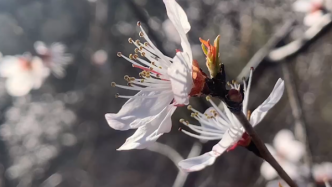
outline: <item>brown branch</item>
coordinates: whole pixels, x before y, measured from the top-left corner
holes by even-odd
[[[233,112],[233,113],[241,123],[244,128],[248,134],[249,134],[252,139],[253,143],[255,144],[261,155],[263,159],[265,159],[277,172],[282,179],[291,187],[297,187],[296,183],[295,183],[283,169],[271,154],[265,145],[256,133],[244,114],[241,112]]]

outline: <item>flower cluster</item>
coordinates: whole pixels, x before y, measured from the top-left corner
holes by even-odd
[[[33,89],[39,89],[45,80],[50,74],[51,71],[56,77],[60,78],[65,75],[65,68],[72,60],[72,56],[66,53],[66,46],[60,43],[55,43],[49,46],[47,46],[42,42],[39,41],[35,43],[35,48],[37,55],[33,57],[30,53],[26,53],[22,55],[10,56],[11,55],[0,57],[0,76],[6,78],[6,89],[8,93],[12,96],[23,96],[29,93]]]
[[[245,131],[241,124],[231,112],[242,111],[248,118],[252,126],[257,125],[264,117],[267,113],[280,99],[284,90],[284,83],[280,78],[277,82],[271,94],[251,115],[248,110],[249,93],[252,81],[253,67],[251,70],[248,85],[244,79],[243,86],[234,81],[231,83],[226,83],[226,78],[224,65],[220,63],[219,45],[220,35],[216,38],[213,45],[207,40],[200,39],[203,51],[206,56],[206,64],[210,73],[210,78],[205,75],[199,67],[197,61],[193,60],[191,47],[185,34],[190,30],[190,25],[187,17],[184,11],[175,0],[164,0],[165,7],[169,18],[177,30],[181,40],[182,51],[176,49],[176,55],[172,58],[164,55],[151,41],[140,22],[137,24],[141,31],[138,35],[147,41],[143,43],[139,40],[128,39],[129,43],[136,45],[135,54],[131,54],[127,57],[120,52],[117,55],[131,63],[133,67],[143,70],[139,74],[139,78],[131,77],[125,74],[124,79],[128,82],[128,86],[115,84],[113,81],[111,86],[123,89],[139,91],[135,96],[129,96],[117,94],[116,98],[124,98],[128,100],[122,107],[118,113],[109,113],[104,116],[111,127],[116,130],[122,130],[137,129],[135,133],[130,137],[126,141],[118,150],[142,149],[146,148],[156,141],[161,135],[170,131],[172,126],[171,117],[177,107],[189,104],[189,97],[194,96],[199,96],[204,94],[218,97],[225,102],[223,111],[211,100],[210,96],[207,99],[213,107],[208,109],[204,114],[199,112],[190,106],[187,108],[193,111],[192,116],[200,122],[201,126],[193,125],[184,120],[180,121],[197,134],[182,129],[182,132],[193,137],[204,140],[221,140],[218,144],[214,146],[213,150],[200,156],[188,159],[180,162],[179,166],[188,171],[196,171],[214,163],[215,159],[219,156],[226,150],[233,150],[237,145],[246,146],[252,145],[250,136]]]
[[[295,139],[294,135],[290,130],[282,129],[276,135],[273,140],[273,145],[265,144],[271,153],[282,167],[292,179],[296,181],[300,186],[305,186],[300,184],[304,183],[309,178],[310,172],[309,168],[301,163],[301,159],[303,159],[305,152],[305,145],[301,142]],[[317,184],[324,184],[328,187],[328,183],[332,181],[332,163],[328,162],[326,162],[319,164],[314,164],[311,170],[313,178]],[[265,180],[269,181],[266,186],[268,187],[273,186],[279,182],[278,175],[274,168],[270,166],[270,164],[266,162],[263,162],[260,169],[261,174]]]

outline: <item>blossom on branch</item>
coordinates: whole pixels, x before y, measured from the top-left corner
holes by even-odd
[[[296,11],[306,13],[305,17],[304,18],[304,24],[307,26],[311,26],[315,25],[326,12],[326,9],[324,4],[324,0],[297,0],[293,5],[293,9]]]
[[[303,143],[299,141],[295,140],[293,133],[289,130],[283,129],[277,133],[273,141],[273,146],[266,144],[267,148],[274,157],[291,178],[295,179],[299,179],[301,177],[300,160],[303,156],[305,152],[305,147]],[[278,175],[274,168],[268,163],[264,162],[261,166],[260,170],[261,174],[266,180],[270,180],[275,179]]]
[[[193,112],[191,116],[200,122],[201,126],[192,125],[188,121],[180,120],[180,121],[197,134],[181,129],[182,132],[192,137],[203,140],[221,140],[211,149],[213,150],[197,157],[190,158],[179,162],[179,166],[186,171],[191,172],[200,170],[214,163],[217,157],[227,150],[231,150],[237,147],[238,145],[243,146],[249,146],[251,139],[249,135],[245,131],[242,125],[226,105],[223,102],[223,111],[212,101],[210,97],[206,99],[211,103],[212,107],[207,110],[203,114],[190,106],[188,108]],[[258,125],[267,113],[280,99],[284,90],[284,80],[279,79],[269,97],[257,108],[252,113],[248,112],[248,105],[249,93],[251,85],[251,81],[253,70],[251,70],[248,84],[247,86],[244,80],[244,94],[242,111],[245,115],[249,113],[248,118],[252,126]],[[229,84],[231,88],[229,92],[230,97],[235,100],[238,99],[242,100],[240,92],[240,84],[234,82],[233,84]]]
[[[174,0],[164,0],[168,17],[174,25],[181,39],[182,51],[177,50],[175,57],[173,58],[166,56],[154,45],[143,28],[139,21],[137,25],[141,30],[139,36],[145,39],[145,43],[129,38],[129,43],[133,44],[137,47],[134,54],[130,54],[128,58],[119,52],[118,56],[123,58],[131,63],[133,67],[143,70],[139,73],[140,79],[134,78],[127,75],[124,77],[128,84],[127,86],[115,84],[113,81],[112,86],[124,89],[139,91],[136,95],[132,96],[121,95],[117,94],[116,97],[129,99],[122,107],[118,113],[109,113],[104,116],[111,127],[116,130],[120,130],[137,129],[135,133],[130,137],[126,141],[118,150],[141,149],[145,148],[158,139],[162,134],[170,131],[172,126],[171,117],[177,106],[181,106],[189,104],[189,96],[200,95],[205,83],[205,75],[198,66],[197,62],[193,60],[191,47],[187,38],[186,34],[191,28],[186,14],[179,4]]]
[[[5,84],[7,92],[12,96],[17,96],[15,97],[23,96],[29,93],[33,89],[39,89],[44,81],[49,75],[49,69],[43,65],[42,60],[38,57],[32,57],[29,53],[21,56],[6,56],[1,60],[0,65],[0,76],[6,78],[6,82]]]

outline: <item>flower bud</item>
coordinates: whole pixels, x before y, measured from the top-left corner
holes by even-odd
[[[210,77],[213,78],[219,73],[221,66],[221,64],[219,60],[220,55],[219,51],[219,47],[220,35],[218,35],[214,41],[214,43],[215,44],[211,45],[209,40],[206,41],[200,38],[199,39],[202,44],[201,43],[202,49],[203,51],[206,56],[206,64],[210,73]]]

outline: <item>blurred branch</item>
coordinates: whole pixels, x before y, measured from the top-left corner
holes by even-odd
[[[289,101],[294,119],[295,121],[295,128],[294,126],[295,137],[305,145],[306,150],[304,156],[304,161],[305,163],[308,167],[310,171],[310,174],[312,174],[311,169],[312,171],[312,161],[310,145],[309,145],[307,137],[307,125],[305,122],[303,115],[302,109],[298,95],[296,92],[296,87],[293,76],[292,75],[289,70],[288,64],[286,62],[282,62],[281,65],[283,75],[285,82],[287,92]],[[311,184],[308,185],[311,186],[315,186],[315,184],[311,182],[314,181],[312,177],[312,175],[310,175]]]
[[[269,53],[268,57],[270,61],[277,62],[281,61],[290,56],[295,54],[301,50],[302,48],[308,44],[320,34],[324,30],[331,25],[332,20],[332,16],[329,12],[328,14],[323,15],[321,19],[316,24],[312,26],[304,33],[302,37],[286,45],[279,48],[275,49]]]
[[[155,142],[155,143],[148,147],[147,149],[150,151],[152,151],[163,155],[167,157],[177,166],[178,162],[184,159],[178,152],[171,147],[165,144],[159,143],[160,142]]]
[[[161,52],[167,56],[170,56],[166,51],[163,46],[162,41],[160,41],[156,34],[152,30],[148,23],[149,22],[148,18],[142,10],[137,4],[132,1],[134,0],[126,0],[126,2],[131,9],[132,9],[134,13],[137,17],[138,20],[136,20],[146,24],[146,30],[149,35],[149,36],[154,42],[156,46]]]
[[[233,112],[233,113],[240,122],[246,131],[252,139],[252,140],[259,152],[261,157],[271,165],[277,172],[282,179],[291,187],[297,187],[296,183],[295,183],[283,169],[271,154],[265,145],[256,133],[250,123],[247,119],[245,115],[244,115],[241,110],[240,112]]]
[[[240,81],[241,81],[243,77],[246,77],[249,73],[251,67],[252,67],[256,68],[270,53],[278,44],[288,36],[292,29],[295,22],[294,20],[289,20],[273,35],[261,49],[257,51],[247,64],[242,70],[240,74],[237,76],[237,80]]]
[[[181,171],[180,169],[179,172],[172,187],[183,187],[187,179],[189,173]],[[194,157],[199,155],[202,149],[202,147],[201,143],[197,142],[195,142],[192,147],[190,152],[187,158],[189,158]]]

